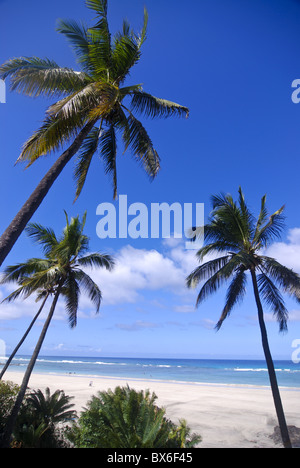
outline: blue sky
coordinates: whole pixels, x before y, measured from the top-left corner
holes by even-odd
[[[299,43],[300,2],[294,0],[189,0],[183,3],[177,0],[109,0],[109,19],[112,32],[119,29],[125,16],[137,30],[141,27],[144,3],[149,11],[148,36],[140,63],[133,70],[127,84],[142,83],[145,91],[190,107],[189,119],[143,120],[162,161],[160,174],[152,183],[119,144],[118,192],[128,196],[128,203],[140,202],[149,207],[154,202],[204,203],[206,217],[210,209],[210,195],[223,191],[236,195],[240,184],[253,211],[258,211],[261,196],[267,192],[269,210],[274,211],[285,203],[286,230],[281,241],[271,248],[270,252],[282,262],[300,272],[299,160],[300,148],[300,105],[292,102],[292,82],[300,77]],[[263,357],[251,286],[245,302],[235,310],[217,334],[213,328],[222,309],[225,292],[221,291],[195,311],[196,291],[188,291],[184,284],[185,277],[196,265],[193,251],[187,251],[181,241],[161,239],[99,239],[96,234],[97,205],[112,201],[111,183],[105,175],[101,161],[96,156],[80,199],[74,204],[73,163],[68,165],[32,219],[60,232],[65,224],[64,209],[72,216],[88,211],[86,231],[90,238],[90,249],[114,254],[118,265],[112,275],[100,271],[92,273],[104,293],[101,313],[96,317],[87,300],[83,297],[77,328],[70,331],[61,303],[43,347],[42,354],[52,355],[199,357]],[[84,0],[54,0],[42,3],[35,0],[9,2],[2,0],[0,4],[0,63],[12,57],[29,56],[49,57],[60,65],[78,69],[73,53],[63,36],[54,31],[58,17],[92,22],[92,14],[84,5]],[[39,125],[50,101],[43,98],[33,99],[7,91],[7,104],[0,104],[1,209],[0,230],[4,230],[54,160],[55,154],[42,159],[25,172],[23,165],[14,166],[22,145]],[[0,338],[6,342],[9,354],[38,307],[33,300],[0,307]],[[280,335],[268,309],[265,314],[273,356],[290,359],[292,341],[300,338],[300,306],[287,300],[291,318],[288,335]],[[41,254],[23,234],[4,264],[12,264]],[[23,354],[30,353],[40,330],[41,321],[22,349]],[[8,290],[2,286],[0,294],[4,298]]]

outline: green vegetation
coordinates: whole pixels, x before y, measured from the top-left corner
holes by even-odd
[[[7,419],[13,408],[16,397],[18,394],[20,389],[19,386],[9,381],[0,381],[0,435],[4,430]]]
[[[71,328],[75,327],[77,323],[77,314],[81,289],[85,291],[98,312],[100,307],[102,295],[98,285],[83,271],[82,267],[103,267],[109,270],[113,267],[113,259],[108,255],[103,255],[98,253],[88,254],[89,240],[83,233],[86,218],[85,214],[81,222],[78,216],[69,221],[66,214],[67,224],[61,238],[57,238],[53,230],[37,224],[31,224],[26,228],[28,235],[40,244],[45,254],[45,258],[33,258],[24,263],[6,267],[3,275],[2,282],[17,282],[19,288],[7,298],[12,300],[23,294],[25,298],[41,289],[54,296],[51,307],[38,341],[24,376],[20,390],[2,439],[1,443],[4,447],[9,445],[11,436],[26,390],[29,380],[54,313],[59,297],[63,296]]]
[[[56,390],[53,394],[47,387],[44,393],[40,390],[27,391],[21,406],[15,425],[10,446],[14,448],[171,448],[192,448],[201,442],[201,437],[197,434],[192,434],[185,420],[180,420],[178,426],[166,418],[165,409],[159,407],[155,404],[157,396],[149,391],[137,391],[128,387],[100,392],[90,400],[79,418],[72,402],[73,397],[68,396],[61,390]],[[0,425],[4,427],[19,390],[18,386],[11,383],[2,381],[0,385]]]
[[[191,434],[185,420],[181,420],[179,427],[167,419],[163,408],[159,408],[155,403],[157,396],[149,391],[137,391],[128,387],[117,387],[114,391],[100,392],[88,402],[87,408],[81,415],[78,422],[69,433],[69,437],[76,447],[81,448],[188,448],[193,447],[201,441],[201,437],[196,434]]]
[[[156,176],[160,167],[158,154],[145,128],[135,114],[153,118],[166,118],[172,116],[188,116],[189,110],[185,107],[170,101],[158,98],[144,92],[140,84],[124,85],[130,74],[132,67],[138,63],[141,57],[141,48],[146,39],[148,15],[144,10],[143,28],[140,33],[134,32],[127,20],[124,20],[122,30],[111,37],[107,16],[107,0],[86,0],[86,6],[93,11],[96,17],[93,27],[87,27],[75,21],[60,20],[57,30],[67,38],[76,54],[80,71],[60,66],[52,60],[35,57],[23,57],[10,59],[0,67],[0,78],[5,80],[9,78],[11,82],[11,89],[32,97],[43,96],[60,99],[48,108],[43,124],[26,142],[17,161],[26,161],[30,167],[39,157],[64,148],[66,144],[71,144],[56,161],[0,238],[0,266],[29,221],[68,162],[77,154],[74,174],[76,182],[76,199],[82,191],[94,154],[99,150],[104,166],[105,172],[111,176],[113,184],[113,195],[117,196],[117,134],[121,135],[125,150],[129,149],[136,160],[152,179]]]
[[[63,390],[57,390],[51,395],[49,388],[46,388],[45,394],[40,390],[30,392],[26,397],[19,414],[13,434],[14,438],[13,445],[23,448],[67,448],[69,445],[64,435],[66,429],[64,424],[72,421],[77,417],[77,413],[72,409],[75,406],[71,403],[72,397],[66,396]]]

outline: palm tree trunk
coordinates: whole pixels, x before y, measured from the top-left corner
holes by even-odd
[[[2,378],[14,357],[25,340],[33,326],[42,311],[45,304],[48,298],[50,293],[47,293],[46,297],[45,298],[42,303],[42,304],[34,318],[28,328],[20,341],[10,356],[2,370],[0,374],[0,380],[2,380]]]
[[[42,202],[53,184],[69,161],[78,151],[82,143],[95,124],[96,120],[93,120],[86,124],[86,125],[77,136],[69,148],[59,157],[40,182],[36,188],[12,221],[6,230],[2,235],[0,239],[0,267],[29,221]]]
[[[283,408],[282,404],[276,375],[274,365],[269,346],[268,340],[267,333],[264,320],[262,304],[261,304],[255,271],[254,267],[251,271],[251,274],[255,298],[258,311],[259,324],[260,326],[262,340],[262,344],[266,360],[269,376],[272,393],[274,402],[283,444],[285,448],[292,448]]]
[[[59,296],[61,291],[62,285],[60,284],[57,289],[47,318],[38,341],[32,356],[25,373],[23,379],[15,404],[11,413],[8,418],[4,433],[1,438],[0,443],[0,448],[9,448],[12,435],[17,418],[19,412],[24,398],[33,369],[37,359],[45,337],[49,326],[52,319]]]

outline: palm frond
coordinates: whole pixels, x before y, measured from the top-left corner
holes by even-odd
[[[112,78],[115,82],[119,84],[123,82],[129,73],[130,69],[140,60],[141,54],[140,49],[140,45],[132,34],[128,35],[120,35],[115,37],[114,40],[112,55]]]
[[[107,82],[110,80],[111,68],[111,64],[112,60],[111,55],[110,33],[108,28],[107,19],[101,19],[96,26],[88,29],[89,47],[89,60],[93,68],[93,77],[97,80],[103,80]]]
[[[33,289],[29,287],[21,286],[20,287],[6,297],[0,302],[2,303],[6,302],[8,303],[12,302],[23,296],[24,299],[26,299],[33,293]]]
[[[198,307],[200,303],[207,299],[210,295],[216,292],[219,288],[225,284],[233,273],[241,267],[240,262],[240,258],[237,256],[232,256],[229,262],[224,262],[225,264],[213,274],[209,278],[204,284],[201,288],[197,298],[196,306]]]
[[[189,117],[189,109],[176,103],[163,99],[158,98],[142,91],[135,91],[132,93],[131,108],[132,111],[136,111],[149,117],[154,118],[161,117],[166,118],[175,115]]]
[[[275,317],[279,324],[279,328],[281,332],[287,331],[288,310],[286,309],[284,301],[280,292],[273,282],[264,273],[260,273],[257,277],[257,282],[260,294],[264,301],[272,310]]]
[[[95,83],[89,83],[88,85],[76,92],[69,95],[63,99],[50,106],[47,111],[47,115],[64,120],[76,121],[78,116],[86,116],[89,114],[90,110],[99,105],[99,99],[103,100],[102,95],[104,92],[100,89],[101,95],[97,89]]]
[[[113,198],[116,199],[117,197],[117,166],[116,162],[117,152],[117,144],[115,130],[113,125],[109,125],[111,126],[106,130],[101,133],[100,144],[100,149],[101,159],[103,160],[105,168],[105,173],[110,175],[112,177],[113,187]]]
[[[74,271],[76,279],[78,282],[81,288],[87,293],[89,298],[94,305],[97,313],[98,312],[99,312],[100,307],[102,298],[102,294],[98,286],[91,278],[91,277],[81,270],[76,270]]]
[[[289,294],[294,297],[298,301],[300,301],[300,276],[290,268],[286,267],[273,258],[266,256],[261,256],[261,265],[263,272],[271,278],[284,292]]]
[[[113,269],[114,265],[114,260],[110,255],[97,253],[93,253],[88,255],[78,258],[77,262],[80,266],[93,268],[94,267],[103,267],[110,271]]]
[[[107,15],[108,6],[107,4],[107,0],[86,0],[85,3],[88,8],[96,12],[99,16],[104,17],[108,16]]]
[[[77,324],[77,316],[79,301],[80,292],[80,288],[77,282],[76,277],[74,271],[69,271],[69,272],[65,279],[62,290],[62,296],[64,296],[66,312],[67,310],[69,324],[71,328],[75,328]]]
[[[107,0],[87,0],[86,3],[87,7],[97,12],[97,24],[87,30],[89,45],[89,59],[94,68],[95,77],[105,79],[108,81],[110,77],[111,61],[111,57],[112,53],[111,48],[111,37],[108,24],[107,15]]]
[[[266,247],[273,241],[279,239],[282,233],[284,226],[284,220],[285,218],[283,214],[284,206],[283,206],[270,216],[268,223],[261,228],[256,236],[256,240],[262,247]]]
[[[231,254],[226,256],[220,257],[207,262],[203,264],[198,267],[187,277],[186,282],[188,287],[191,288],[195,287],[202,281],[212,276],[231,260]]]
[[[29,277],[37,272],[41,272],[50,268],[52,264],[48,259],[32,258],[25,262],[19,263],[15,265],[11,265],[7,266],[1,274],[0,283],[1,284],[12,282],[17,282],[21,281],[25,278]]]
[[[41,245],[45,254],[48,255],[54,247],[58,245],[58,240],[53,229],[45,227],[40,224],[36,223],[30,223],[26,226],[25,231],[29,237],[33,239],[37,243]]]
[[[79,219],[79,216],[71,218],[64,230],[63,235],[59,243],[53,250],[53,256],[59,258],[62,264],[67,264],[71,262],[75,262],[79,256],[84,254],[87,251],[89,243],[89,238],[82,233],[82,223]]]
[[[235,274],[228,288],[226,296],[226,302],[220,318],[215,328],[218,330],[220,329],[224,321],[230,314],[235,305],[236,305],[242,301],[246,292],[246,285],[247,279],[244,268],[239,268]]]
[[[119,95],[119,91],[117,87],[108,83],[99,82],[94,85],[95,94],[96,98],[96,102],[91,102],[89,109],[89,114],[90,119],[111,118],[111,114],[113,114]]]
[[[87,28],[82,22],[81,24],[73,20],[64,20],[60,19],[57,23],[57,31],[65,36],[71,45],[77,57],[77,61],[85,72],[89,75],[91,75],[95,72],[94,68],[91,63],[89,56],[89,42],[87,32]]]
[[[212,196],[212,200],[213,210],[212,214],[213,222],[212,224],[216,227],[216,231],[222,231],[222,236],[226,235],[226,237],[237,244],[248,246],[250,243],[250,238],[249,233],[251,232],[251,228],[248,223],[249,217],[245,215],[245,210],[240,208],[233,200],[232,196],[229,194],[225,195],[221,194]],[[242,198],[240,194],[240,199],[242,202]]]
[[[112,76],[115,82],[119,84],[123,82],[128,75],[132,67],[140,60],[141,54],[141,48],[146,38],[148,19],[148,13],[145,7],[144,12],[143,26],[140,34],[136,34],[131,28],[127,21],[123,21],[123,30],[115,35],[112,48],[112,59],[111,63],[112,69]]]
[[[255,243],[257,242],[260,231],[262,225],[266,223],[268,218],[268,212],[266,206],[266,195],[264,195],[261,200],[261,206],[258,218],[257,217],[257,221],[253,239],[254,244]]]
[[[81,147],[80,152],[78,156],[74,174],[74,178],[76,182],[76,192],[74,202],[76,201],[80,194],[82,190],[85,183],[88,171],[93,157],[98,148],[99,138],[101,130],[100,128],[94,127],[88,135],[84,141]]]
[[[36,97],[43,95],[50,97],[58,95],[63,95],[77,91],[85,86],[90,80],[88,76],[82,72],[77,72],[69,68],[62,68],[55,62],[48,59],[41,59],[37,57],[21,57],[12,59],[0,66],[0,75],[3,79],[10,78],[10,87],[11,91],[16,91],[32,97]]]
[[[145,170],[148,175],[152,178],[156,176],[159,170],[160,166],[158,153],[154,148],[151,140],[148,134],[143,126],[139,120],[138,120],[130,113],[127,120],[127,124],[128,124],[123,133],[123,138],[125,145],[125,152],[129,146],[131,150],[136,159],[141,163]]]
[[[231,246],[226,242],[224,242],[218,241],[220,242],[216,242],[209,244],[205,245],[198,250],[196,254],[197,257],[200,262],[204,261],[205,257],[210,254],[216,255],[217,254],[223,253],[227,253],[231,250],[235,250],[231,247],[235,247],[235,245]]]
[[[253,236],[255,229],[255,220],[254,216],[246,203],[244,194],[241,187],[240,186],[238,191],[239,195],[239,200],[238,198],[240,215],[243,225],[243,230],[246,234],[246,237],[250,240]]]
[[[78,114],[70,119],[63,119],[50,116],[46,117],[43,124],[27,141],[23,146],[22,151],[17,161],[17,162],[28,161],[27,167],[34,163],[39,157],[46,155],[51,152],[62,148],[71,138],[75,138],[85,122],[85,119],[79,114]]]
[[[214,220],[209,224],[205,225],[203,230],[204,232],[204,241],[205,243],[204,248],[208,247],[208,251],[212,251],[214,247],[216,251],[239,251],[241,247],[241,237],[237,235],[236,230],[232,235],[230,223],[229,225],[229,220],[226,222],[224,222],[220,219]]]

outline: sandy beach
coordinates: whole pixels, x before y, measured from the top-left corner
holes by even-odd
[[[277,423],[271,392],[269,388],[265,387],[237,386],[209,384],[170,382],[147,380],[113,378],[109,377],[89,377],[73,375],[50,375],[33,373],[29,384],[30,388],[43,390],[48,386],[52,392],[58,389],[64,390],[67,395],[75,397],[73,401],[79,413],[91,396],[99,391],[126,385],[138,390],[149,389],[155,392],[158,397],[158,405],[166,408],[167,416],[177,424],[180,418],[185,418],[193,431],[198,433],[203,437],[199,448],[259,448],[278,447],[270,437]],[[288,425],[300,426],[300,389],[281,388],[281,395]],[[16,372],[7,372],[5,379],[20,384],[23,374]]]

